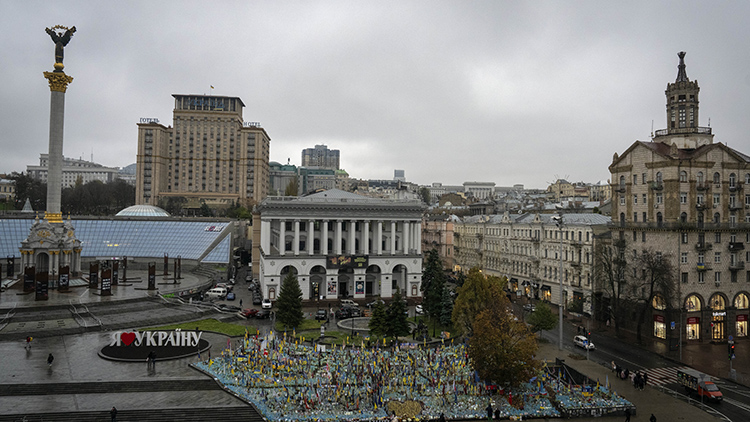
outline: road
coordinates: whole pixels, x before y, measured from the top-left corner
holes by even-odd
[[[571,324],[565,323],[563,330],[564,339],[563,344],[564,349],[583,355],[587,355],[589,359],[610,368],[612,361],[631,372],[636,371],[646,372],[648,376],[648,384],[667,390],[672,391],[674,395],[686,396],[684,388],[678,384],[676,374],[678,369],[686,366],[665,358],[655,353],[628,344],[614,337],[598,334],[593,331],[591,340],[595,345],[597,350],[588,352],[574,345],[572,339],[577,333],[576,327]],[[721,379],[712,379],[721,390],[724,396],[723,403],[704,403],[704,405],[710,407],[730,421],[735,422],[745,422],[750,420],[750,388]],[[553,344],[558,344],[559,338],[559,327],[552,330],[543,332],[543,337]],[[724,355],[715,358],[726,358]]]

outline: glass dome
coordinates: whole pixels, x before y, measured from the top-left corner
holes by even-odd
[[[118,216],[141,217],[169,217],[170,215],[168,212],[161,208],[155,206],[147,205],[133,205],[122,210],[115,215]]]

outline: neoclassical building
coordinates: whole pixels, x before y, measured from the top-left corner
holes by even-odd
[[[700,89],[697,81],[688,78],[684,61],[685,52],[681,52],[676,81],[667,84],[666,95],[667,128],[656,131],[651,142],[637,141],[621,154],[615,154],[610,167],[613,194],[612,207],[612,238],[620,240],[622,256],[636,256],[648,248],[662,254],[675,268],[675,297],[670,299],[658,295],[651,305],[653,337],[723,342],[730,337],[747,337],[750,290],[750,270],[746,264],[750,259],[750,157],[719,142],[715,142],[711,127],[698,127]],[[674,320],[675,330],[669,327]]]
[[[563,214],[563,224],[560,228],[552,219],[553,214],[528,213],[516,215],[507,212],[501,215],[477,216],[465,217],[461,223],[454,224],[457,263],[466,269],[477,266],[487,274],[508,277],[509,289],[521,295],[560,305],[560,278],[562,277],[562,299],[565,306],[575,301],[583,303],[583,312],[591,314],[594,289],[593,271],[595,239],[596,235],[607,231],[610,218],[599,214],[579,213]],[[563,265],[560,273],[561,260]]]
[[[259,279],[264,297],[275,300],[279,293],[282,280],[289,273],[296,274],[305,300],[347,298],[361,299],[369,297],[391,298],[397,287],[405,297],[419,297],[422,274],[421,225],[423,205],[418,201],[376,199],[334,189],[300,197],[267,197],[255,208],[253,227],[253,274]]]

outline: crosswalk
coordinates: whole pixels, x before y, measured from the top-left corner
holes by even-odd
[[[689,368],[685,366],[672,366],[674,367],[653,368],[645,371],[648,375],[648,385],[659,385],[663,386],[667,384],[676,383],[677,381],[677,370],[682,369]]]

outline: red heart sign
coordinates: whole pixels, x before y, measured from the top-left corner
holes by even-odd
[[[127,346],[128,346],[133,343],[136,338],[136,337],[135,333],[129,332],[130,333],[123,332],[125,333],[121,333],[120,338],[121,342]]]

